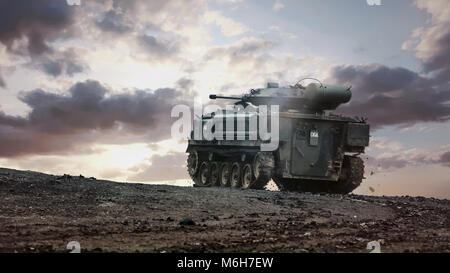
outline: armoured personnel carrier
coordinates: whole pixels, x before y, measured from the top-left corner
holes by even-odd
[[[210,95],[210,99],[223,99],[236,100],[235,106],[249,106],[246,111],[232,111],[220,110],[203,115],[199,121],[202,127],[215,119],[224,121],[221,131],[216,133],[213,139],[194,139],[194,130],[189,140],[187,150],[188,155],[187,164],[188,171],[196,186],[206,187],[210,186],[231,187],[249,189],[263,189],[272,178],[280,190],[335,193],[347,194],[351,192],[360,185],[364,177],[364,162],[359,156],[369,144],[369,126],[364,118],[353,118],[333,114],[328,110],[335,110],[339,105],[349,102],[351,98],[351,87],[327,85],[317,80],[304,87],[299,82],[293,86],[281,87],[275,83],[268,83],[267,88],[253,89],[241,97],[229,97]],[[271,151],[265,151],[260,148],[268,141],[249,137],[259,133],[249,127],[250,117],[260,115],[258,108],[278,104],[279,136],[277,148]],[[245,128],[238,129],[237,121],[240,118],[244,120]],[[224,119],[233,121],[232,127],[226,127]],[[262,123],[257,123],[258,129]]]

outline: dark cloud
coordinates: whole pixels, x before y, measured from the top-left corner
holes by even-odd
[[[21,94],[20,99],[32,109],[26,117],[13,117],[0,112],[0,156],[7,157],[22,155],[32,153],[48,153],[62,150],[68,151],[77,145],[90,141],[101,143],[103,139],[114,138],[114,134],[126,134],[138,136],[141,141],[156,141],[170,137],[170,128],[172,121],[170,114],[173,104],[185,103],[182,98],[183,94],[175,89],[163,88],[151,92],[147,90],[137,90],[131,93],[124,93],[116,94],[96,81],[84,81],[76,84],[69,89],[69,95],[64,95],[46,92],[39,89]],[[94,132],[96,139],[91,139]],[[85,139],[90,135],[90,139]]]
[[[178,42],[156,37],[151,35],[142,35],[138,37],[138,41],[141,46],[152,56],[161,59],[168,58],[177,54],[180,50],[180,46]]]
[[[133,26],[132,22],[131,21],[126,19],[126,18],[123,14],[119,13],[114,10],[108,10],[110,11],[105,12],[102,19],[100,21],[96,22],[96,25],[102,30],[108,32],[118,33],[120,34],[128,32],[132,30]]]
[[[399,90],[400,89],[409,88],[417,84],[419,80],[422,80],[417,73],[401,67],[391,68],[382,65],[372,64],[373,65],[347,66],[339,66],[334,68],[333,73],[333,77],[339,80],[339,82],[350,82],[358,87],[365,86],[367,87],[362,90],[357,90],[359,95],[361,93],[366,96],[367,95],[381,93],[387,93]]]
[[[423,151],[418,153],[412,154],[405,153],[401,151],[397,151],[395,155],[387,156],[375,157],[368,155],[364,158],[367,166],[367,170],[387,170],[400,169],[409,166],[415,166],[435,164],[440,164],[446,167],[450,167],[450,151],[439,152],[427,151]]]
[[[431,40],[426,42],[427,48],[423,49],[433,54],[428,54],[428,56],[422,59],[424,68],[426,72],[439,71],[442,73],[447,73],[447,78],[450,71],[450,23],[440,28],[441,32],[437,37],[431,37]]]
[[[447,152],[446,152],[442,154],[437,162],[438,163],[440,163],[445,166],[450,167],[450,151],[449,151]]]
[[[152,165],[146,166],[145,170],[144,170],[129,179],[136,181],[159,181],[181,179],[188,179],[189,177],[186,170],[186,161],[187,157],[186,153],[179,152],[181,153],[170,153],[166,155],[155,155],[150,158],[151,164]]]
[[[450,120],[450,105],[447,103],[450,99],[450,90],[448,84],[444,83],[432,78],[426,78],[416,73],[404,68],[391,68],[381,65],[374,64],[355,66],[351,65],[345,66],[339,66],[332,69],[332,77],[331,81],[341,84],[348,84],[353,85],[353,97],[351,102],[338,108],[338,112],[353,116],[365,116],[369,118],[369,122],[375,127],[380,127],[386,125],[390,125],[413,124],[419,122],[444,122]]]
[[[413,124],[417,122],[444,122],[450,120],[450,18],[446,12],[438,7],[445,6],[444,1],[432,4],[428,1],[416,1],[415,4],[421,9],[427,10],[431,14],[433,19],[429,21],[429,25],[415,30],[413,37],[403,45],[404,49],[414,49],[416,56],[421,63],[423,75],[404,68],[392,68],[381,65],[340,66],[332,69],[332,78],[341,83],[347,83],[353,85],[354,95],[351,104],[341,107],[342,112],[354,115],[367,115],[371,123],[376,126],[406,124]]]
[[[0,67],[0,87],[6,87],[6,84],[2,76],[2,72]]]
[[[139,9],[143,9],[148,10],[154,12],[158,12],[160,11],[167,5],[172,1],[168,0],[155,0],[151,1],[133,0],[113,0],[113,7],[116,9],[123,11],[127,11],[134,12],[138,10]],[[188,5],[188,3],[185,4]]]
[[[10,53],[21,55],[31,55],[31,60],[26,66],[39,70],[54,77],[65,75],[71,76],[77,73],[83,72],[87,69],[87,65],[80,61],[77,55],[77,52],[71,49],[62,52],[52,47],[50,43],[59,38],[64,39],[70,37],[73,33],[72,27],[75,22],[75,17],[76,6],[70,6],[63,0],[46,0],[36,1],[18,0],[12,1],[4,0],[0,0],[0,42],[6,45]]]
[[[209,50],[206,55],[205,58],[206,61],[223,58],[228,58],[230,63],[236,63],[252,61],[256,61],[260,58],[267,53],[268,50],[276,46],[277,45],[273,42],[262,39],[251,38],[247,38],[241,40],[233,45],[216,47]]]
[[[54,52],[51,54],[47,54],[45,53],[39,56],[33,57],[30,66],[34,68],[38,69],[51,76],[56,77],[62,75],[73,76],[74,74],[83,72],[87,70],[88,66],[78,58],[79,53],[73,49],[70,49],[62,52]]]
[[[74,6],[67,5],[66,1],[56,0],[43,0],[39,1],[17,0],[0,0],[0,41],[10,49],[16,39],[27,38],[28,42],[27,48],[30,53],[35,55],[40,54],[51,49],[47,43],[50,40],[54,39],[56,34],[64,30],[73,23],[74,15]]]
[[[205,0],[185,0],[181,2],[177,0],[113,0],[113,8],[114,10],[135,15],[140,13],[151,17],[156,14],[164,13],[169,11],[171,12],[163,15],[167,19],[172,19],[171,23],[178,24],[178,21],[183,21],[191,19],[199,20],[198,12],[204,8]]]
[[[176,83],[177,87],[184,90],[189,90],[193,87],[194,83],[194,81],[188,78],[180,78]]]

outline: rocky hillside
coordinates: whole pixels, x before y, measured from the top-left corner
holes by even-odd
[[[120,183],[76,176],[56,176],[27,171],[0,169],[0,252],[68,252],[67,244],[72,241],[78,241],[82,252],[370,252],[366,248],[369,242],[376,241],[380,244],[381,252],[450,252],[450,201],[418,197],[379,197],[348,195],[315,195],[307,193],[295,193],[212,188],[202,188]]]

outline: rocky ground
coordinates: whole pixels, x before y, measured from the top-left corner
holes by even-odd
[[[0,169],[0,252],[69,252],[66,248],[70,241],[80,242],[82,252],[370,252],[366,249],[368,242],[377,241],[381,244],[381,252],[450,252],[450,201],[419,197],[380,197],[349,195],[315,195],[307,193],[295,193],[214,188],[202,188],[120,183],[76,176],[56,176],[27,171]]]

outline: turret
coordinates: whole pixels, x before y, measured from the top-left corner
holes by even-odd
[[[275,83],[268,83],[267,88],[257,89],[253,89],[247,94],[241,97],[232,97],[226,96],[210,95],[210,99],[229,99],[238,100],[238,103],[245,104],[250,103],[256,106],[263,105],[279,105],[281,110],[296,110],[302,112],[321,112],[325,110],[334,110],[340,105],[350,101],[352,94],[350,90],[352,88],[345,86],[327,85],[320,83],[311,83],[305,87],[297,83],[296,85],[287,87],[280,87]]]

